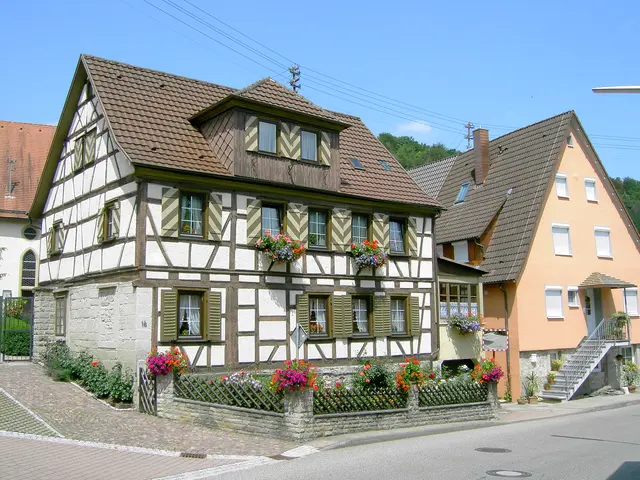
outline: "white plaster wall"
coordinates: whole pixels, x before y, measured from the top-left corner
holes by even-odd
[[[19,296],[21,289],[21,271],[23,254],[32,249],[36,256],[37,261],[39,257],[39,239],[31,240],[25,239],[22,234],[24,228],[29,225],[28,220],[12,219],[6,219],[2,218],[0,221],[0,247],[7,248],[2,254],[2,259],[0,262],[0,273],[4,273],[7,275],[0,279],[0,295],[5,291],[11,291],[11,296]],[[31,225],[39,232],[38,224]]]

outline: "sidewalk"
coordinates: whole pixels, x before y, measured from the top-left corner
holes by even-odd
[[[388,441],[460,431],[471,430],[514,423],[538,420],[547,418],[578,414],[625,407],[640,404],[640,394],[633,393],[628,395],[594,397],[590,397],[563,403],[540,403],[536,405],[501,404],[497,420],[455,423],[381,431],[374,431],[357,433],[317,439],[308,444],[321,450],[342,448]]]

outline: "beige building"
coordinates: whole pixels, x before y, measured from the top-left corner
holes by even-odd
[[[412,170],[411,175],[427,193],[436,197],[448,209],[437,222],[436,237],[438,254],[461,262],[480,266],[489,272],[482,278],[485,328],[507,328],[509,336],[509,352],[496,352],[495,357],[509,373],[502,386],[503,393],[509,387],[514,398],[521,394],[523,377],[534,370],[543,385],[553,359],[564,359],[564,364],[547,396],[564,400],[615,381],[613,376],[615,356],[620,354],[629,359],[637,358],[640,333],[637,286],[640,282],[639,236],[592,145],[574,112],[570,111],[489,141],[488,131],[479,129],[474,132],[474,148],[460,155]],[[628,312],[630,322],[609,320],[613,313]]]

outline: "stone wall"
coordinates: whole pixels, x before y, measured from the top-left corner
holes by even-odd
[[[488,401],[479,403],[419,408],[417,392],[410,391],[409,399],[407,408],[384,411],[380,411],[317,415],[313,415],[313,391],[309,389],[301,392],[286,392],[284,403],[284,414],[261,411],[176,398],[170,378],[160,377],[158,383],[158,397],[157,406],[158,416],[196,424],[274,437],[301,440],[325,436],[375,430],[382,430],[436,424],[495,419],[497,415],[498,401],[496,384],[490,384]]]
[[[45,289],[36,289],[34,296],[33,342],[33,355],[34,359],[40,359],[44,353],[47,342],[54,339],[55,315],[55,299],[51,290]]]

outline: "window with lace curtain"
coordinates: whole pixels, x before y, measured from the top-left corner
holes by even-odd
[[[202,292],[190,292],[180,291],[178,295],[178,333],[180,337],[202,337],[203,300],[203,296]]]
[[[366,296],[355,296],[352,298],[353,318],[353,331],[354,335],[368,335],[370,332],[371,315],[370,298]]]

